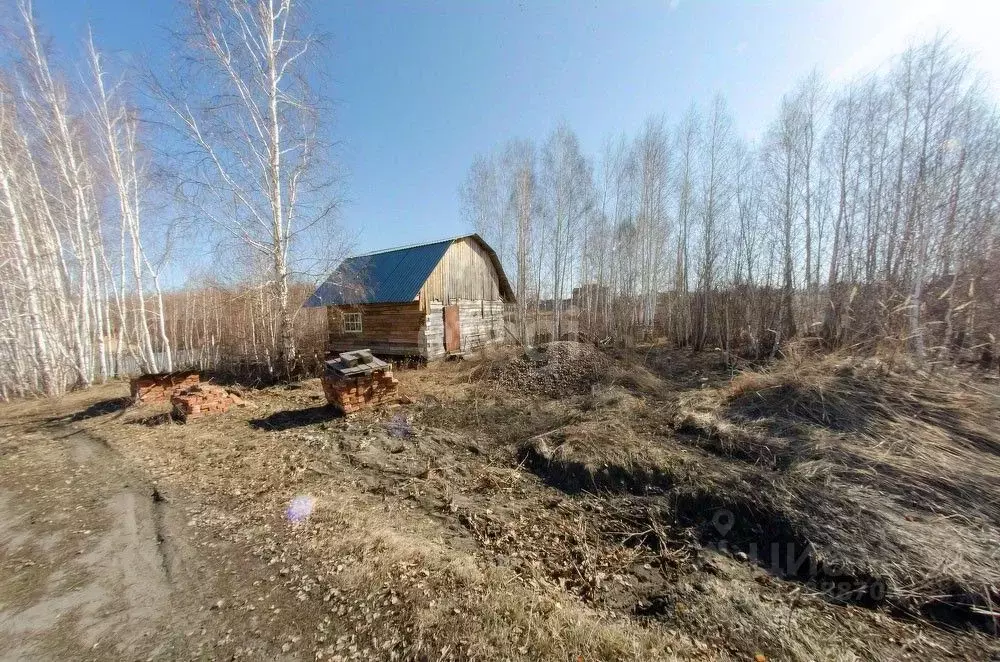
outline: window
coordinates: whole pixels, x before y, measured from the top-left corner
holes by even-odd
[[[360,312],[343,313],[343,329],[344,333],[362,333],[362,316]]]

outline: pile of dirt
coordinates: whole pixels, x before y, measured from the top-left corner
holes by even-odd
[[[558,341],[527,350],[522,353],[500,353],[485,361],[475,373],[478,378],[500,389],[512,392],[557,398],[590,393],[593,385],[612,382],[620,371],[613,360],[591,345],[572,341]]]

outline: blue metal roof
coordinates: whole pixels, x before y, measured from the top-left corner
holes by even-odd
[[[414,301],[422,286],[455,238],[433,243],[400,248],[347,258],[304,304],[307,307],[370,303],[394,303]]]

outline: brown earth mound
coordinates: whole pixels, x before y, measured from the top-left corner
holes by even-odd
[[[518,353],[501,353],[486,360],[476,372],[477,377],[499,389],[519,393],[548,396],[556,398],[590,393],[593,385],[612,381],[617,374],[614,361],[591,345],[572,341],[557,341]]]

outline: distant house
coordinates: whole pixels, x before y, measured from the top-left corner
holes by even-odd
[[[601,309],[605,307],[610,299],[609,289],[606,285],[602,285],[595,283],[586,283],[574,288],[572,292],[572,305],[578,308],[586,308]]]
[[[368,347],[376,354],[421,357],[431,360],[473,351],[487,345],[503,342],[504,336],[504,302],[514,302],[514,295],[496,254],[479,235],[473,234],[431,243],[398,248],[347,258],[305,303],[306,307],[327,307],[329,333],[327,349],[333,353]]]

